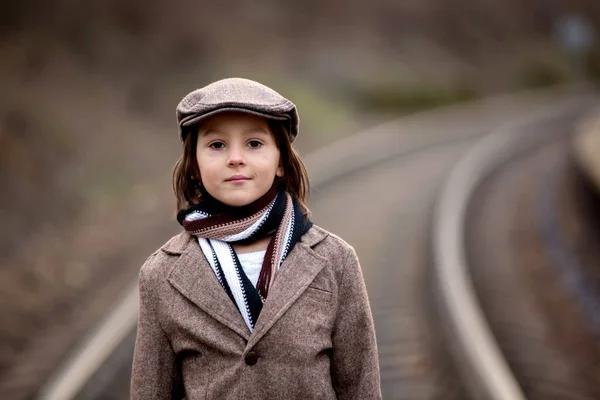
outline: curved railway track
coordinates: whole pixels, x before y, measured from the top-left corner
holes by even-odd
[[[309,157],[306,161],[314,180],[311,208],[319,224],[339,234],[355,246],[360,257],[372,305],[378,337],[384,399],[462,399],[469,398],[522,399],[520,376],[514,376],[510,363],[504,359],[504,349],[498,347],[484,316],[477,295],[460,301],[457,308],[479,313],[479,320],[468,324],[472,330],[462,338],[465,318],[454,315],[448,308],[452,301],[435,288],[448,287],[448,282],[435,281],[441,279],[457,282],[456,273],[440,272],[449,258],[429,245],[432,225],[435,231],[452,232],[447,228],[441,229],[439,212],[433,222],[431,210],[444,195],[439,189],[453,166],[480,137],[506,126],[506,120],[532,115],[559,114],[591,103],[591,95],[575,91],[557,100],[541,101],[533,96],[521,98],[501,98],[466,107],[429,113],[383,125]],[[106,321],[111,323],[99,327],[38,394],[42,399],[128,399],[129,370],[134,331],[130,316],[138,310],[130,303],[123,302]],[[492,166],[505,160],[506,154],[495,148],[477,169],[468,188],[458,180],[459,189],[471,194]],[[475,353],[471,350],[478,341],[492,346],[496,359],[477,347]],[[121,333],[103,341],[101,332],[114,332],[117,326]],[[504,379],[498,379],[498,363],[503,366]],[[459,218],[459,238],[463,238],[462,225]],[[437,204],[438,211],[449,212]],[[470,201],[470,194],[460,201]],[[431,259],[432,249],[438,258]],[[454,245],[464,245],[460,239]],[[538,120],[529,116],[533,124]]]
[[[572,108],[548,114],[541,122],[518,129],[512,135],[518,138],[510,145],[503,159],[499,159],[481,179],[469,202],[469,215],[465,222],[466,263],[483,314],[493,335],[497,350],[514,379],[512,384],[518,388],[519,393],[500,397],[497,390],[486,394],[484,398],[503,398],[554,399],[591,399],[600,397],[598,378],[593,376],[589,368],[598,362],[598,346],[591,341],[590,332],[585,325],[594,318],[589,309],[578,309],[572,286],[581,292],[580,266],[568,251],[557,220],[559,205],[555,200],[563,193],[569,169],[568,150],[574,124],[586,110],[583,104]],[[595,300],[587,297],[588,305]],[[569,185],[579,184],[571,180]]]

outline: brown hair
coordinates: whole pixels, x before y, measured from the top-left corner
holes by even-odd
[[[298,200],[305,214],[309,212],[306,204],[310,191],[310,186],[307,172],[298,152],[292,146],[290,141],[287,127],[283,124],[272,120],[267,120],[270,129],[274,136],[276,144],[281,154],[281,161],[284,171],[284,177],[275,179],[284,183],[286,191],[294,198]],[[196,155],[196,150],[198,134],[198,127],[196,126],[186,135],[183,146],[183,154],[175,165],[173,172],[173,188],[176,199],[177,212],[192,205],[202,204],[200,173]]]

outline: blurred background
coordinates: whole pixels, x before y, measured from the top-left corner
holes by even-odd
[[[135,278],[145,258],[180,228],[173,219],[175,203],[171,191],[171,171],[180,151],[175,122],[175,106],[186,93],[222,77],[239,76],[264,82],[298,104],[302,131],[295,145],[304,155],[380,122],[419,111],[504,93],[600,79],[600,43],[597,38],[600,21],[600,3],[596,0],[483,0],[261,1],[234,0],[229,2],[108,0],[72,1],[23,0],[2,2],[0,13],[0,216],[0,388],[13,388],[14,398],[29,398],[53,369],[104,314]]]

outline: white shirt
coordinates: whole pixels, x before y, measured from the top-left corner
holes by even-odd
[[[266,249],[262,251],[253,252],[247,253],[242,253],[236,254],[239,260],[243,270],[253,285],[256,287],[259,277],[262,266],[263,260],[266,253]]]

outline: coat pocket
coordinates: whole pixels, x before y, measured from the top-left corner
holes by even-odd
[[[330,291],[315,286],[309,285],[303,295],[312,300],[322,302],[331,302],[332,293]]]

